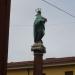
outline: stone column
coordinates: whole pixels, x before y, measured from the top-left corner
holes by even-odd
[[[31,50],[33,51],[34,55],[34,70],[33,75],[42,75],[43,73],[43,55],[46,51],[45,48],[42,43],[37,43],[33,45]]]

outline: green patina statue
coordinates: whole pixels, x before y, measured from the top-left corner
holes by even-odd
[[[34,41],[35,43],[39,43],[39,42],[43,43],[42,40],[43,37],[45,33],[45,26],[44,25],[47,20],[47,19],[41,16],[41,10],[38,9],[36,16],[36,18],[34,22]]]

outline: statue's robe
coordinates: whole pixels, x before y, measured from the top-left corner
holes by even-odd
[[[45,33],[44,34],[45,28],[45,26],[44,25],[46,21],[46,19],[40,15],[37,15],[35,20],[34,23],[34,41],[35,43],[40,42],[42,42],[42,37],[43,37]]]

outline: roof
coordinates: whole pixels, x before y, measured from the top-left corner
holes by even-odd
[[[44,60],[43,61],[43,67],[49,67],[54,66],[58,66],[71,65],[75,65],[75,57],[64,57],[62,58],[47,58]],[[8,69],[12,69],[10,70],[15,69],[24,69],[33,68],[33,61],[24,61],[20,62],[14,62],[8,63]]]

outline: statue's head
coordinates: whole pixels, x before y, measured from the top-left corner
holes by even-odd
[[[41,15],[41,9],[39,8],[37,9],[36,10],[37,13],[36,16],[38,15]]]

